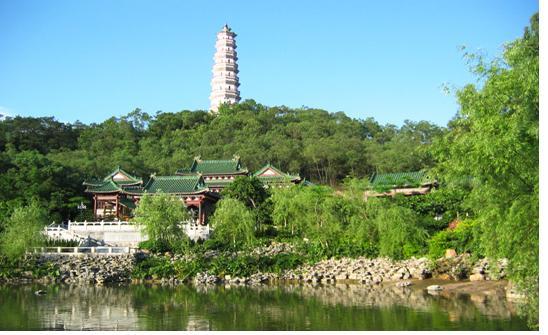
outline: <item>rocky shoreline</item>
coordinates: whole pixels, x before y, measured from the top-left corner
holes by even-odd
[[[221,276],[201,272],[186,280],[182,280],[175,277],[138,279],[132,278],[132,272],[136,263],[144,258],[160,256],[143,253],[118,255],[96,255],[84,254],[76,256],[60,255],[29,255],[24,261],[38,268],[48,267],[56,270],[39,277],[30,271],[21,271],[19,275],[6,281],[25,283],[33,281],[47,283],[52,282],[74,284],[139,283],[148,282],[177,285],[190,281],[196,285],[216,284],[249,285],[280,283],[339,284],[380,285],[384,283],[392,283],[403,287],[412,285],[413,281],[427,279],[484,281],[505,279],[507,260],[491,261],[487,259],[473,260],[468,254],[448,256],[434,261],[424,258],[395,261],[385,258],[345,258],[324,260],[312,265],[305,265],[279,273],[255,273],[247,277]],[[290,253],[292,248],[282,245],[252,252],[270,256],[281,253]],[[173,261],[184,259],[180,256],[161,256],[168,257]],[[207,257],[217,257],[214,252]]]

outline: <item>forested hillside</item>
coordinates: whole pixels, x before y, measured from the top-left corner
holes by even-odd
[[[431,167],[433,161],[428,149],[434,137],[443,134],[444,129],[425,121],[416,122],[406,121],[401,127],[380,124],[370,117],[364,120],[350,118],[341,112],[335,113],[309,108],[266,107],[251,100],[236,105],[222,107],[217,117],[203,111],[185,111],[152,115],[136,110],[120,118],[111,118],[99,124],[66,124],[49,117],[34,118],[26,117],[9,118],[0,123],[0,207],[16,207],[36,197],[61,219],[75,213],[77,204],[84,199],[82,181],[87,178],[104,176],[118,165],[145,178],[152,173],[173,174],[176,169],[188,166],[194,157],[200,155],[204,159],[220,159],[240,155],[248,170],[253,171],[270,162],[288,172],[295,172],[316,183],[335,186],[347,176],[366,177],[376,171],[389,172],[416,170]]]

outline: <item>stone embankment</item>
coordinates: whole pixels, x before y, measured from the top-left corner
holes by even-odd
[[[473,281],[490,280],[498,280],[506,277],[507,260],[491,261],[487,259],[474,260],[467,254],[461,255],[450,255],[435,261],[423,258],[394,261],[387,258],[368,259],[363,257],[355,258],[328,259],[312,265],[303,265],[297,268],[280,273],[256,273],[246,277],[235,277],[228,275],[220,277],[213,274],[199,273],[192,279],[195,284],[225,284],[250,285],[285,282],[290,283],[331,284],[338,283],[377,285],[392,281],[396,286],[405,287],[413,284],[413,280],[420,280],[430,278],[446,280],[467,280]],[[132,281],[131,275],[135,264],[140,258],[154,256],[141,253],[134,254],[112,255],[108,256],[83,254],[78,256],[54,255],[33,256],[26,261],[34,263],[33,267],[55,269],[46,275],[42,274],[38,277],[30,271],[23,271],[21,277],[14,280],[22,282],[39,279],[46,282],[81,283],[98,284]],[[252,250],[251,255],[273,256],[294,251],[291,245],[281,243]],[[184,279],[174,278],[158,278],[153,280],[165,284],[182,284]],[[161,255],[170,258],[172,262],[179,261],[189,261],[193,257],[182,255]],[[219,253],[211,251],[206,257],[211,258],[217,257]]]
[[[74,284],[97,284],[127,282],[131,280],[131,274],[135,261],[135,256],[131,254],[111,255],[107,256],[101,255],[90,255],[84,254],[79,256],[59,255],[46,255],[27,259],[28,262],[33,262],[37,268],[48,268],[52,270],[46,275],[36,278],[36,275],[29,271],[23,273],[21,277],[14,280],[21,282],[36,280],[42,282],[54,282]]]
[[[374,284],[379,284],[386,281],[392,281],[412,279],[423,279],[431,277],[433,264],[427,258],[415,259],[411,259],[403,261],[392,261],[386,258],[369,259],[365,258],[350,259],[350,258],[324,260],[313,265],[307,265],[278,274],[274,273],[257,273],[247,277],[233,277],[226,275],[222,279],[212,275],[200,274],[195,277],[194,282],[198,284],[218,283],[222,282],[232,284],[257,284],[271,282],[281,282],[329,283],[342,282],[349,283]]]

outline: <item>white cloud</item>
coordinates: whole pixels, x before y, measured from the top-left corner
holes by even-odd
[[[10,116],[14,116],[14,114],[15,114],[13,110],[7,107],[1,106],[0,107],[0,120],[2,120],[6,118],[4,117]]]

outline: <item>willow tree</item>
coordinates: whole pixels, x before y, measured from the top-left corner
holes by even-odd
[[[181,199],[172,195],[160,193],[152,195],[146,194],[141,198],[135,212],[135,216],[134,221],[143,226],[149,240],[163,243],[173,248],[179,243],[188,244],[188,239],[186,236],[181,223],[190,217]]]
[[[214,230],[213,234],[214,238],[220,241],[225,241],[230,243],[233,248],[250,246],[255,239],[255,232],[254,228],[255,224],[255,219],[253,214],[241,201],[231,198],[225,197],[217,204],[215,212],[211,220],[211,225]]]
[[[14,260],[22,256],[29,248],[42,246],[46,237],[41,232],[48,222],[47,211],[35,201],[32,201],[30,205],[23,207],[19,207],[15,209],[7,221],[6,228],[0,236],[0,249],[1,253],[10,259]]]
[[[538,321],[539,247],[539,46],[538,13],[532,17],[530,27],[526,28],[524,36],[506,45],[503,57],[487,63],[481,57],[467,54],[472,61],[472,69],[479,78],[478,85],[468,85],[457,92],[460,109],[458,115],[450,124],[450,133],[438,144],[437,153],[439,167],[449,183],[458,184],[464,180],[469,182],[468,200],[482,225],[484,246],[488,255],[494,257],[505,257],[509,259],[509,276],[525,292],[529,302],[529,318],[534,327]]]

